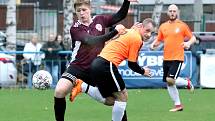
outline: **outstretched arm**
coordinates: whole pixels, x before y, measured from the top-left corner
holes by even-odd
[[[120,9],[117,13],[112,15],[113,17],[112,25],[113,25],[117,23],[125,18],[127,14],[129,9],[130,1],[126,0],[124,0],[123,4]]]
[[[134,62],[128,61],[128,64],[129,68],[133,70],[133,71],[145,76],[150,77],[151,77],[150,69],[146,67],[142,68],[136,63],[138,62]]]
[[[83,40],[84,43],[90,45],[94,45],[98,43],[103,43],[109,40],[113,37],[118,34],[118,31],[115,29],[110,32],[106,34],[98,36],[94,36],[90,35],[86,36]]]
[[[85,41],[83,41],[85,44],[92,45],[99,43],[103,43],[109,40],[115,36],[115,35],[123,33],[125,31],[125,27],[122,25],[120,24],[116,26],[113,30],[106,34],[98,36],[95,36],[89,35],[83,39]]]

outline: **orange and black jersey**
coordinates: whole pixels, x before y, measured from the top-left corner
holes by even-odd
[[[140,48],[141,48],[143,43],[142,38],[138,31],[139,30],[131,29],[127,29],[125,34],[122,35],[118,35],[111,40],[103,49],[99,55],[100,56],[105,59],[113,63],[117,66],[124,60],[126,60],[126,59],[131,62],[137,62],[137,58],[139,53]]]
[[[176,21],[171,23],[168,21],[166,22],[161,25],[158,32],[158,36],[157,37],[158,41],[164,41],[164,60],[178,60],[183,61],[184,59],[184,49],[182,45],[186,37],[190,38],[192,37],[192,33],[188,26],[183,22],[179,20],[174,20]]]

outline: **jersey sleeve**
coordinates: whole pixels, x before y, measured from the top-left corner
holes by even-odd
[[[78,27],[77,27],[71,27],[70,32],[70,36],[71,34],[72,41],[79,41],[83,42],[86,37],[90,36],[90,34],[86,32],[81,31],[80,32]]]
[[[131,1],[125,0],[124,1],[121,7],[118,11],[118,12],[112,15],[113,17],[112,25],[117,23],[124,19],[125,18],[126,18],[129,8],[130,2]]]
[[[132,37],[131,35],[132,39],[131,37],[129,44],[131,44],[129,46],[129,50],[128,61],[133,62],[137,62],[138,54],[139,56],[139,51],[143,43],[141,36],[137,33],[132,33]]]
[[[100,17],[101,17],[103,22],[106,28],[107,27],[111,27],[113,24],[112,25],[113,17],[112,15],[100,15]]]
[[[163,35],[162,30],[162,26],[161,26],[158,31],[157,40],[159,41],[163,41]]]
[[[184,31],[185,37],[191,38],[193,35],[188,25],[184,23]]]
[[[117,12],[117,13],[110,15],[103,15],[103,20],[104,18],[103,22],[104,20],[106,24],[106,27],[110,27],[116,24],[125,18],[126,18],[129,8],[130,2],[131,1],[125,0],[124,1],[121,7]]]

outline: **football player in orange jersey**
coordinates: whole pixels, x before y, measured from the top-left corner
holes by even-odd
[[[194,89],[192,84],[190,80],[186,80],[184,79],[178,78],[182,64],[184,60],[184,49],[189,49],[190,47],[196,40],[195,36],[192,33],[187,24],[178,19],[178,7],[173,4],[168,7],[168,12],[169,20],[160,26],[158,31],[158,35],[154,42],[150,45],[152,50],[156,48],[163,40],[164,44],[164,53],[163,70],[164,72],[163,77],[163,81],[168,83],[167,84],[167,88],[168,92],[174,103],[174,108],[170,109],[170,112],[182,111],[183,107],[181,103],[178,90],[176,86],[176,85],[180,84],[181,85],[187,85],[188,88],[192,90]],[[187,36],[189,39],[189,41],[185,42],[184,41]]]
[[[119,34],[115,37],[103,48],[101,52],[96,59],[92,62],[91,67],[91,72],[92,80],[95,81],[97,87],[92,87],[91,85],[91,90],[98,87],[98,91],[94,93],[101,93],[102,98],[114,97],[113,107],[112,112],[112,121],[121,121],[125,111],[128,97],[127,92],[124,81],[123,80],[119,72],[118,71],[118,66],[122,61],[127,60],[128,60],[128,65],[133,71],[145,76],[150,77],[151,77],[150,70],[148,67],[143,67],[143,68],[138,65],[137,60],[140,48],[141,48],[144,42],[142,41],[145,41],[150,38],[152,32],[153,32],[155,24],[154,23],[151,18],[146,18],[142,23],[136,24],[130,29],[126,29],[124,33],[123,34]],[[87,85],[84,81],[79,80],[76,87],[73,88],[74,93],[72,94],[74,97],[81,92],[85,92],[86,89],[87,91]]]

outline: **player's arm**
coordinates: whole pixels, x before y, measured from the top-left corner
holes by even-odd
[[[125,27],[122,25],[120,24],[118,25],[111,31],[103,35],[98,36],[94,36],[90,35],[86,36],[83,40],[84,43],[89,45],[93,45],[99,43],[103,43],[109,40],[115,36],[115,35],[123,33],[125,31]]]
[[[128,60],[128,64],[129,68],[133,70],[133,71],[145,76],[151,77],[150,70],[149,68],[143,68],[138,65],[137,60],[139,53],[140,48],[142,47],[143,43],[142,39],[139,37],[137,33],[131,32],[132,33],[128,33],[130,38],[127,39],[131,40],[133,40],[128,42],[130,42],[129,49]]]
[[[188,42],[192,45],[193,44],[196,42],[196,37],[193,35]]]
[[[183,48],[188,49],[189,49],[192,44],[196,42],[196,38],[193,34],[192,37],[188,40],[190,41],[184,42],[182,44]]]
[[[160,45],[161,41],[159,41],[157,37],[156,38],[152,43],[150,46],[151,51],[152,50],[156,49],[156,47],[158,47]]]
[[[150,69],[146,67],[143,68],[138,65],[137,62],[134,62],[128,61],[128,64],[129,68],[133,70],[133,71],[145,76],[150,77],[151,77]]]
[[[128,61],[128,67],[133,70],[133,71],[138,73],[144,75],[145,71],[143,67],[142,69],[137,63],[138,62],[134,62]]]
[[[124,19],[127,15],[129,9],[130,1],[126,0],[124,0],[123,4],[118,12],[112,15],[112,17],[113,19],[111,24],[113,25]]]
[[[196,39],[196,38],[192,33],[188,25],[184,23],[183,25],[185,26],[182,26],[184,30],[184,35],[185,37],[189,37],[190,38],[189,41],[185,42],[182,43],[183,48],[188,49],[189,49],[192,44],[195,43]]]
[[[164,39],[163,34],[161,30],[161,26],[158,31],[158,33],[156,37],[155,38],[155,39],[150,46],[151,51],[152,50],[155,50],[160,44],[163,39]]]

